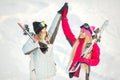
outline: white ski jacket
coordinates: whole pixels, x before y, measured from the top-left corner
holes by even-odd
[[[51,43],[49,47],[48,46],[48,50],[44,55],[42,52],[39,47],[39,44],[37,43],[35,43],[31,40],[33,39],[28,39],[26,43],[24,44],[22,49],[25,55],[28,55],[26,54],[30,55],[30,60],[31,58],[30,63],[30,80],[39,80],[55,76],[56,72],[56,68],[54,60],[53,47],[53,43],[54,41],[58,30],[61,17],[61,14],[57,13],[48,32],[50,37],[50,41]]]

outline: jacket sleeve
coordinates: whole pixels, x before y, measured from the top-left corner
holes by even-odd
[[[66,37],[71,46],[73,46],[74,42],[75,44],[76,39],[72,32],[68,23],[68,19],[64,19],[63,21],[62,19],[62,27],[64,34]]]
[[[50,43],[53,44],[56,37],[58,31],[61,18],[61,14],[57,13],[53,20],[49,30],[48,31],[50,38]]]
[[[98,64],[100,60],[99,55],[100,57],[100,50],[97,44],[95,43],[93,46],[93,48],[91,54],[91,59],[81,58],[77,61],[85,63],[91,66],[95,66],[98,65]]]
[[[39,44],[34,42],[29,38],[25,44],[23,45],[22,50],[26,56],[27,55],[29,54],[36,49],[37,49],[39,48]]]

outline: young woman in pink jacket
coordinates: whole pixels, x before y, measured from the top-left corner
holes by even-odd
[[[97,44],[98,43],[94,43],[94,44],[90,53],[89,52],[86,56],[82,56],[81,58],[82,53],[88,48],[89,48],[89,47],[92,42],[92,33],[93,33],[95,28],[94,26],[90,26],[86,23],[85,23],[81,26],[80,27],[80,32],[78,38],[75,38],[75,37],[70,28],[70,26],[68,22],[67,14],[68,10],[68,6],[66,2],[59,12],[60,14],[61,12],[62,18],[62,27],[64,34],[72,47],[73,48],[71,53],[71,57],[69,63],[70,67],[69,65],[69,70],[73,68],[73,67],[77,62],[81,63],[80,65],[74,73],[70,73],[69,71],[69,77],[71,78],[73,77],[84,77],[82,76],[78,76],[82,73],[80,72],[82,68],[83,70],[84,68],[84,75],[86,79],[87,80],[89,80],[90,68],[90,66],[94,66],[98,65],[98,64],[100,60],[99,58],[100,54],[100,50]]]

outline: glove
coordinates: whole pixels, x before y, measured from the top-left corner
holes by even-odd
[[[45,54],[48,49],[48,46],[46,44],[39,42],[40,48],[41,51]]]
[[[58,11],[58,13],[62,14],[62,18],[66,18],[66,17],[68,10],[68,5],[67,4],[69,3],[65,3],[63,7]]]

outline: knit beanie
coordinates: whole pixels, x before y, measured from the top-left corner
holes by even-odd
[[[46,23],[43,21],[39,22],[35,21],[34,23],[33,21],[33,28],[35,33],[38,34],[42,29],[47,27]]]

